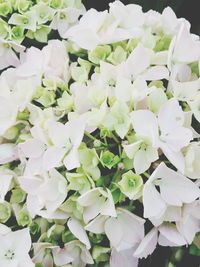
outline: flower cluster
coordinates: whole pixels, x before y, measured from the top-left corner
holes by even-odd
[[[145,13],[140,6],[132,4],[125,6],[119,1],[110,4],[109,11],[99,12],[92,8],[85,13],[82,4],[78,1],[58,0],[40,1],[16,0],[14,1],[0,1],[0,14],[6,18],[0,20],[0,65],[2,71],[0,78],[0,266],[7,267],[15,266],[26,267],[80,267],[84,266],[137,267],[140,259],[153,253],[157,245],[175,247],[186,246],[192,243],[200,230],[200,109],[200,41],[198,36],[190,33],[190,23],[184,19],[178,19],[170,8],[165,8],[162,14],[151,10]],[[45,41],[51,29],[58,30],[62,39],[51,40],[41,49],[33,47],[27,49],[19,44],[25,35]],[[20,38],[15,39],[13,32],[20,33]]]

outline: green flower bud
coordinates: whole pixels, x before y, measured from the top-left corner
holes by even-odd
[[[93,143],[94,147],[98,148],[99,147],[101,146],[101,141],[96,139]]]
[[[76,239],[74,235],[69,231],[66,231],[62,233],[62,241],[65,243],[67,243]]]
[[[9,203],[7,202],[2,202],[4,203],[0,203],[0,223],[5,223],[11,216],[11,207]]]
[[[63,231],[64,233],[65,227],[62,225],[58,225],[54,224],[47,232],[47,237],[54,241],[59,240],[62,235]]]
[[[19,204],[25,201],[26,195],[26,193],[20,188],[15,188],[17,189],[13,189],[12,192],[10,201],[11,203],[15,203]]]
[[[27,226],[31,223],[31,219],[29,213],[26,208],[23,208],[23,209],[19,211],[17,218],[18,225],[22,226],[25,227],[23,226]]]
[[[78,197],[73,195],[71,196],[60,206],[60,210],[64,211],[65,212],[71,216],[73,217],[73,216],[79,220],[83,220],[82,219],[83,208],[77,203],[77,199]]]
[[[67,172],[66,177],[69,182],[68,189],[71,190],[77,191],[81,194],[85,193],[87,191],[91,188],[90,182],[89,181],[85,174],[79,173],[68,173]]]
[[[130,170],[122,175],[122,178],[120,182],[118,182],[118,185],[122,193],[131,199],[136,199],[140,198],[142,194],[143,184],[143,180],[141,176],[139,175],[137,175]]]
[[[8,35],[9,29],[9,25],[4,20],[0,18],[0,38],[5,39]]]
[[[91,149],[85,148],[79,150],[79,156],[80,162],[84,171],[89,175],[96,181],[100,176],[100,171],[98,167],[98,165],[99,161],[98,156],[95,149]]]
[[[71,75],[74,81],[81,82],[79,83],[86,82],[88,79],[88,73],[89,75],[87,68],[84,66],[77,66],[74,64],[72,64],[71,67]]]
[[[194,62],[190,64],[191,69],[192,73],[197,75],[198,78],[200,74],[199,71],[199,66],[198,62]]]
[[[38,102],[44,106],[44,107],[48,107],[52,106],[55,102],[55,96],[56,98],[55,92],[51,91],[44,90],[42,95],[38,100],[37,98],[37,102]]]
[[[61,8],[63,4],[63,0],[51,0],[50,2],[50,6],[55,9],[57,9]]]
[[[17,126],[12,126],[12,127],[8,129],[4,135],[4,139],[5,138],[9,140],[13,140],[16,139],[19,133],[19,130]]]
[[[45,25],[41,25],[39,26],[38,26],[36,31],[33,34],[35,38],[38,42],[46,43],[48,40],[48,34],[50,33],[51,29],[49,26]]]
[[[110,62],[115,65],[117,65],[121,63],[126,60],[127,56],[127,52],[120,46],[119,46],[117,47],[116,47],[115,51],[111,53],[107,59]]]
[[[79,65],[85,68],[87,71],[89,73],[91,69],[92,65],[90,62],[79,57],[78,60]]]
[[[129,40],[126,48],[129,52],[132,52],[137,46],[139,42],[139,39],[133,39]]]
[[[119,156],[116,155],[116,157],[112,152],[108,151],[105,151],[101,153],[100,160],[103,166],[108,168],[110,169],[115,166],[120,162],[120,160]]]
[[[177,267],[171,262],[170,262],[165,266],[168,267]]]
[[[11,35],[13,40],[23,40],[24,36],[24,30],[21,26],[17,25],[19,26],[14,26],[11,31]]]
[[[27,11],[29,8],[31,4],[31,1],[25,0],[18,0],[17,3],[16,9],[20,12],[18,13],[23,13]]]
[[[41,263],[37,263],[36,262],[35,267],[43,267],[45,266]]]
[[[111,52],[111,47],[108,45],[104,45],[106,46],[98,46],[93,50],[89,52],[88,56],[89,60],[95,64],[99,64],[101,60],[102,61],[105,61],[107,57],[108,57]]]
[[[73,96],[69,95],[66,91],[62,94],[62,97],[57,99],[57,103],[59,108],[64,111],[66,111],[66,113],[70,112],[73,108],[74,102]]]
[[[9,1],[5,1],[7,2],[0,3],[0,16],[2,16],[7,17],[9,13],[13,12],[12,11],[12,8],[10,2]]]
[[[119,188],[115,188],[112,192],[113,199],[115,204],[119,203],[125,200],[125,198],[124,193],[123,195]]]
[[[39,226],[36,222],[32,222],[29,227],[30,231],[31,234],[35,235],[39,232],[40,228],[39,230]]]
[[[17,118],[17,120],[28,120],[30,112],[29,114],[29,112],[26,108],[24,111],[18,113]]]
[[[163,35],[165,36],[160,36],[158,39],[154,48],[154,51],[157,52],[164,51],[169,49],[169,46],[171,42],[171,38],[167,36]]]
[[[181,248],[177,248],[176,250],[175,248],[172,256],[173,261],[176,262],[180,262],[182,259],[184,255],[184,250]]]
[[[109,257],[111,257],[107,254],[110,252],[110,248],[103,247],[99,246],[94,246],[94,247],[92,251],[92,256],[94,260],[98,263],[102,262],[106,262],[109,261]]]
[[[104,238],[104,236],[100,234],[96,234],[89,232],[89,238],[91,242],[91,243],[96,244],[98,244],[102,242]]]

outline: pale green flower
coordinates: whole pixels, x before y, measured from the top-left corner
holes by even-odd
[[[84,66],[77,66],[77,63],[72,63],[71,66],[71,75],[74,81],[82,83],[87,81],[88,79],[88,75],[89,73],[86,67]]]
[[[132,199],[134,200],[139,198],[142,196],[143,182],[142,178],[141,176],[136,174],[132,171],[130,170],[122,175],[122,179],[118,182],[119,187],[120,187],[121,192],[132,200]]]
[[[62,97],[61,97],[57,99],[57,103],[59,108],[67,113],[71,111],[73,107],[74,103],[74,101],[73,96],[69,95],[66,90],[64,93],[63,91]]]
[[[14,3],[14,9],[19,11],[19,13],[23,13],[27,11],[30,7],[32,3],[31,2],[33,1],[27,0],[15,0]]]
[[[66,173],[66,177],[69,182],[68,189],[69,190],[73,190],[79,192],[81,194],[85,193],[87,191],[91,188],[91,185],[86,175],[82,173]]]
[[[26,38],[27,37],[31,39],[35,39],[40,42],[46,43],[48,40],[48,34],[50,33],[51,29],[49,26],[45,25],[38,25],[36,30],[35,31],[29,30],[28,31],[26,34]]]
[[[151,92],[150,93],[147,97],[147,99],[149,110],[150,110],[154,113],[158,113],[162,105],[168,100],[166,95],[163,89],[162,88],[158,88],[154,87],[156,88]]]
[[[0,202],[0,223],[5,223],[11,216],[11,206],[8,202],[4,201],[5,202]]]
[[[20,188],[16,188],[12,190],[12,193],[10,201],[12,203],[16,203],[18,204],[24,202],[24,201],[26,197],[26,193]]]
[[[100,171],[98,167],[98,165],[99,161],[98,156],[95,149],[90,149],[86,147],[82,147],[84,148],[79,149],[79,157],[81,165],[84,171],[89,175],[95,180],[97,180],[100,176]]]
[[[34,6],[33,6],[32,10],[36,10],[35,11],[37,22],[39,24],[44,24],[49,21],[52,20],[53,16],[55,12],[53,9],[46,4],[44,3],[40,3],[38,4]]]
[[[117,65],[121,63],[126,60],[127,56],[127,52],[120,46],[117,46],[115,50],[108,56],[107,60],[112,63],[112,64]]]
[[[70,216],[77,218],[79,220],[83,219],[82,218],[83,211],[83,207],[81,207],[77,201],[78,197],[78,196],[73,195],[71,196],[60,206],[60,210],[64,211],[65,212]]]
[[[89,60],[95,64],[99,64],[101,60],[105,61],[108,56],[109,56],[111,52],[111,47],[109,45],[105,45],[103,46],[98,46],[93,50],[88,53],[88,56]]]
[[[98,246],[94,246],[92,252],[92,256],[95,261],[97,264],[101,262],[105,262],[109,261],[109,256],[108,252],[109,253],[111,249],[106,247]]]
[[[116,166],[120,161],[120,160],[119,156],[113,154],[113,153],[109,151],[106,151],[102,152],[100,156],[100,160],[103,166],[106,167],[110,169]]]
[[[7,17],[12,11],[12,6],[10,2],[11,1],[4,1],[4,0],[0,2],[0,16]]]
[[[19,41],[17,42],[22,42],[22,41],[24,38],[24,28],[22,26],[18,25],[13,27],[12,26],[11,32],[11,36],[12,40]]]
[[[35,11],[32,10],[27,12],[22,15],[23,14],[18,14],[16,13],[12,14],[12,15],[8,22],[9,24],[18,25],[24,28],[29,30],[36,31],[36,15]]]
[[[18,225],[25,227],[23,226],[28,226],[32,221],[30,217],[29,213],[26,208],[24,208],[20,210],[17,216],[17,219]]]
[[[127,133],[130,127],[130,123],[129,110],[128,106],[125,103],[118,101],[117,100],[111,108],[110,111],[105,118],[103,122],[103,126],[109,130],[111,131],[115,130],[118,135],[119,135],[121,139],[123,139]]]
[[[4,39],[5,38],[7,37],[10,30],[9,25],[8,26],[7,22],[0,18],[0,38]]]

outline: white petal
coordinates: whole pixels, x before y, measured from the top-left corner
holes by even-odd
[[[100,215],[98,216],[88,224],[85,227],[86,230],[93,233],[98,234],[104,233],[104,227],[105,223],[108,218],[108,216],[104,216]]]
[[[87,249],[90,249],[91,245],[85,230],[84,229],[83,225],[81,225],[81,223],[77,220],[73,218],[70,218],[67,223],[68,226],[70,231],[71,231],[74,236],[84,244],[86,245]]]
[[[158,168],[159,173],[157,173],[158,177],[162,178],[162,182],[160,184],[160,189],[162,198],[166,201],[169,205],[180,206],[184,203],[190,203],[192,202],[200,196],[200,189],[195,185],[196,184],[181,174],[170,169],[163,163],[164,164],[161,163]]]
[[[121,251],[119,252],[114,249],[113,249],[111,254],[110,263],[110,267],[123,267],[121,266],[128,267],[138,267],[138,259],[133,256],[134,249],[132,249]]]
[[[151,138],[153,144],[157,142],[158,134],[158,125],[156,117],[153,113],[147,110],[138,110],[131,113],[132,124],[134,129],[137,134]]]
[[[186,63],[188,64],[199,60],[200,54],[200,42],[193,39],[192,36],[186,26],[185,23],[183,23],[176,40],[174,49],[173,58],[176,61]]]
[[[163,66],[153,66],[155,67],[151,67],[146,71],[144,72],[143,77],[145,80],[150,81],[157,80],[168,79],[169,77],[169,72],[167,68]]]
[[[115,217],[118,215],[116,213],[114,201],[111,193],[109,189],[107,189],[108,197],[101,210],[101,214],[104,215]]]
[[[18,147],[19,147],[20,150],[22,150],[25,156],[25,157],[32,158],[36,158],[42,155],[42,154],[45,150],[45,144],[39,140],[35,139],[30,139],[23,143],[20,143]]]
[[[175,225],[174,224],[166,223],[159,227],[159,230],[160,234],[158,240],[159,245],[164,246],[183,246],[187,244],[187,242],[184,238],[178,231]]]
[[[166,204],[165,203],[161,197],[159,193],[156,189],[154,185],[153,186],[149,180],[144,186],[143,193],[143,198],[144,212],[144,216],[145,218],[158,217],[165,213],[166,208]]]
[[[43,156],[43,169],[47,171],[53,168],[59,167],[61,166],[61,162],[66,152],[64,148],[55,147],[53,146],[54,147],[49,147],[45,152]]]
[[[123,237],[123,231],[121,227],[121,225],[118,219],[116,218],[109,218],[105,223],[105,232],[109,240],[110,240],[111,246],[115,248],[116,250],[119,245],[120,242]]]
[[[16,145],[8,143],[9,144],[0,144],[0,164],[3,164],[11,162],[18,159],[18,156],[17,149]]]
[[[153,228],[143,239],[140,244],[136,250],[134,254],[135,257],[140,258],[147,258],[147,256],[151,255],[156,248],[158,240],[158,232],[157,228]]]
[[[168,133],[172,131],[173,133],[174,128],[182,126],[184,122],[184,112],[183,112],[181,107],[176,99],[172,98],[173,99],[168,100],[161,108],[158,115],[158,119],[159,125],[161,129],[161,132]]]

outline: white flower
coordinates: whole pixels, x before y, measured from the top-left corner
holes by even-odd
[[[9,143],[3,143],[5,144],[0,144],[0,164],[3,164],[11,162],[18,159],[19,158],[18,155],[17,146],[15,144]]]
[[[97,45],[106,44],[112,43],[128,39],[132,37],[137,37],[141,35],[141,31],[137,27],[133,29],[129,29],[128,25],[123,25],[121,21],[117,18],[115,18],[118,9],[111,6],[112,9],[110,15],[107,11],[99,12],[94,9],[90,9],[90,10],[86,12],[80,20],[78,24],[70,28],[63,36],[64,38],[68,38],[77,44],[79,47],[90,50],[94,49]],[[141,9],[136,6],[132,6],[131,10],[132,14],[128,15],[131,17],[133,14],[138,16],[141,11]],[[140,22],[135,26],[140,26],[142,23],[142,16]],[[126,7],[123,5],[124,12],[128,11]]]
[[[68,29],[70,27],[77,23],[79,17],[84,13],[83,10],[72,7],[68,7],[66,8],[57,10],[55,16],[54,14],[53,19],[50,25],[51,28],[58,31],[60,35],[60,36],[64,38],[64,35]]]
[[[109,240],[111,245],[114,249],[118,251],[122,251],[133,248],[136,245],[140,243],[144,236],[144,226],[145,220],[135,215],[124,209],[118,208],[117,211],[117,216],[116,218],[105,216],[100,215],[97,217],[84,228],[91,232],[98,234],[105,233]]]
[[[191,142],[187,148],[186,148],[184,152],[185,164],[185,175],[192,179],[200,179],[200,167],[199,163],[200,153],[200,143],[198,142]]]
[[[27,208],[31,216],[35,218],[35,215],[39,215],[45,217],[51,217],[53,218],[57,216],[62,218],[62,216],[66,218],[61,212],[56,213],[56,211],[59,207],[64,201],[68,193],[67,188],[67,181],[59,172],[53,169],[42,176],[24,176],[18,177],[18,180],[22,189],[28,194],[27,199]]]
[[[145,184],[144,186],[143,193],[144,217],[150,219],[154,224],[154,219],[158,219],[163,216],[166,211],[167,206],[172,206],[181,207],[185,203],[191,203],[200,196],[200,191],[197,185],[181,174],[170,169],[162,162],[156,169]],[[156,186],[160,187],[160,193],[157,191]]]
[[[80,166],[78,151],[78,149],[81,143],[84,133],[85,124],[83,119],[78,119],[73,121],[67,122],[65,125],[59,122],[51,121],[47,123],[46,129],[43,129],[36,124],[31,130],[33,138],[19,145],[19,149],[23,153],[25,157],[29,158],[27,165],[27,171],[31,172],[32,171],[37,174],[42,171],[46,171],[51,169],[62,165],[62,162],[68,170],[75,168]]]
[[[0,262],[1,266],[8,267],[18,267],[16,266],[25,267],[34,267],[34,265],[28,253],[31,247],[31,238],[29,232],[30,231],[26,228],[27,229],[19,230],[14,232],[10,232],[5,235],[1,236],[0,249]]]
[[[21,77],[26,77],[37,76],[41,79],[43,74],[46,79],[54,79],[57,81],[68,81],[68,75],[69,77],[68,68],[68,55],[64,43],[58,40],[51,40],[42,50],[32,47],[28,49],[25,55],[21,59],[21,65],[17,69],[17,74]]]
[[[91,245],[85,230],[83,225],[77,220],[73,218],[70,218],[67,223],[69,229],[72,233],[79,241],[85,245],[87,249],[90,249],[91,247]]]
[[[134,248],[130,249],[129,249],[121,251],[117,251],[114,249],[112,250],[110,260],[110,267],[119,267],[123,266],[130,267],[137,267],[138,265],[138,260],[137,258],[133,256]]]
[[[116,212],[114,203],[112,195],[109,189],[106,191],[99,187],[100,188],[95,188],[86,192],[78,198],[78,204],[84,208],[83,213],[83,218],[85,223],[87,223],[91,220],[95,218],[98,214],[116,217]]]
[[[73,267],[77,267],[81,266],[85,267],[87,263],[88,264],[92,264],[94,263],[92,257],[89,252],[84,245],[79,242],[80,241],[75,240],[65,244],[64,248],[56,247],[53,248],[52,251],[55,264],[60,267],[61,266],[71,263]]]
[[[50,243],[45,243],[47,242],[41,243],[38,241],[37,243],[33,243],[34,256],[32,260],[33,260],[34,263],[43,262],[41,263],[45,266],[43,267],[53,267],[53,258],[50,253],[46,253],[46,249],[50,249],[52,248],[52,244]]]
[[[191,35],[188,29],[185,24],[186,23],[183,23],[180,28],[179,32],[175,39],[174,45],[172,44],[174,46],[173,49],[172,60],[176,62],[186,63],[188,64],[197,61],[199,61],[200,57],[200,43],[199,38],[196,40],[193,35]]]
[[[5,199],[5,197],[8,191],[10,190],[11,184],[14,174],[12,171],[2,166],[0,168],[0,202],[3,202]]]
[[[12,41],[10,41],[4,40],[0,38],[0,70],[4,69],[10,66],[18,66],[20,62],[15,52],[21,53],[25,48],[25,47],[16,43]]]
[[[184,171],[184,158],[181,149],[187,146],[192,139],[193,135],[191,130],[183,126],[185,118],[184,113],[179,105],[178,101],[174,99],[170,99],[162,106],[158,113],[158,117],[153,113],[147,110],[141,110],[135,111],[131,113],[133,127],[136,133],[147,138],[151,140],[152,147],[156,148],[160,147],[165,155],[170,161],[173,165],[183,173]]]

